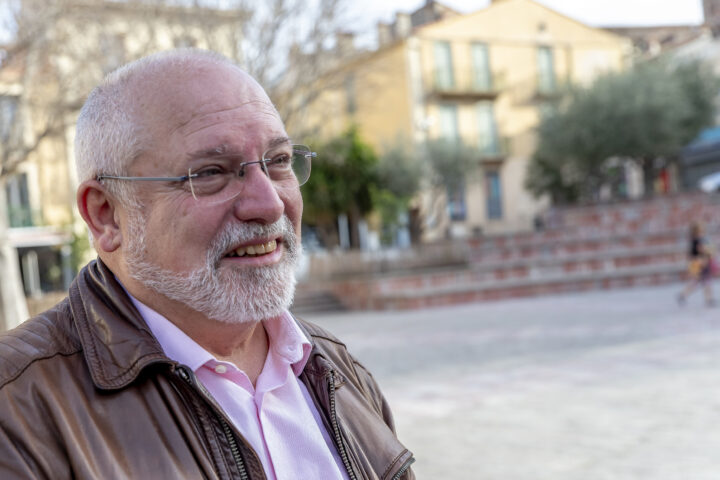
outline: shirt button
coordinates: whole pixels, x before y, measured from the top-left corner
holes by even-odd
[[[215,372],[219,374],[224,374],[227,372],[227,368],[225,365],[219,364],[221,365],[216,365],[214,368]]]

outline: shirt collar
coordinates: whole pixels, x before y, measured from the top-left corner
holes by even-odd
[[[214,356],[206,350],[165,317],[135,298],[126,289],[126,292],[166,354],[169,358],[187,366],[195,372],[209,361],[216,360]],[[269,347],[272,351],[290,364],[295,375],[299,376],[308,361],[312,347],[310,342],[289,312],[285,310],[280,316],[265,320],[263,324],[268,335]]]
[[[189,367],[195,372],[207,362],[214,359],[213,355],[207,351],[169,320],[128,293],[129,297],[136,307],[152,332],[169,358]]]
[[[312,345],[297,323],[289,312],[286,309],[280,316],[262,321],[269,338],[270,349],[292,366],[295,375],[298,376],[303,370],[310,356]]]

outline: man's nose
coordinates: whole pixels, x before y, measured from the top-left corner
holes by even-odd
[[[280,219],[284,212],[284,203],[274,183],[266,174],[261,163],[245,164],[243,177],[236,179],[243,183],[242,193],[234,201],[234,214],[240,221],[253,222],[265,224],[272,223]]]

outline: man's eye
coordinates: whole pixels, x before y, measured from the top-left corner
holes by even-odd
[[[291,156],[287,154],[278,154],[270,159],[267,163],[268,167],[285,167],[290,165],[291,161]]]
[[[196,178],[212,178],[216,176],[224,175],[227,171],[224,168],[216,166],[210,166],[208,167],[204,167],[200,169],[195,172],[193,172],[196,176]]]

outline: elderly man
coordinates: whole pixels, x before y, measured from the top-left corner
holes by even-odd
[[[178,50],[145,57],[114,72],[91,93],[78,119],[75,152],[81,181],[76,200],[100,258],[83,269],[63,302],[0,338],[0,478],[95,479],[266,479],[411,479],[412,454],[395,438],[391,413],[375,381],[336,338],[316,326],[293,317],[287,310],[293,298],[295,268],[299,259],[302,203],[299,187],[309,177],[311,150],[292,144],[273,105],[261,87],[241,69],[217,54],[195,50]]]

